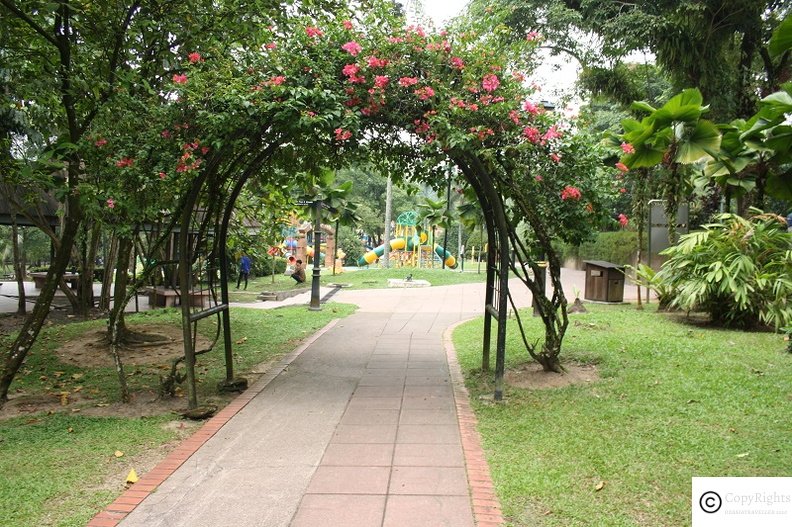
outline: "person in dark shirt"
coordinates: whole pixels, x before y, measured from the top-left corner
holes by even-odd
[[[298,259],[296,262],[294,271],[291,276],[299,284],[305,282],[306,278],[305,272],[302,266],[302,260]]]
[[[244,253],[243,253],[240,259],[239,266],[239,273],[238,280],[236,288],[239,289],[241,282],[243,278],[245,283],[244,288],[246,291],[248,284],[248,279],[251,269],[251,261],[249,257]]]

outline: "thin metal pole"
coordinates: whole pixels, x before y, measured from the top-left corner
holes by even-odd
[[[320,200],[314,201],[315,224],[313,229],[314,241],[313,274],[312,279],[311,296],[309,310],[314,311],[321,311],[320,298],[320,267],[319,263],[320,253],[320,240],[321,210],[322,204]]]
[[[450,163],[447,168],[447,182],[446,215],[446,219],[448,219],[451,204],[450,200],[451,186],[451,168]],[[448,230],[449,226],[447,223],[444,230],[444,241],[442,255],[441,257],[442,261],[442,269],[445,269],[445,265],[448,243]]]
[[[386,187],[386,199],[384,239],[384,243],[382,261],[381,267],[385,268],[389,268],[391,231],[392,211],[392,179],[388,175]]]

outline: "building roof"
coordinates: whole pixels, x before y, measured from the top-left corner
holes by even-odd
[[[626,267],[623,265],[616,264],[609,262],[605,261],[593,260],[584,260],[584,263],[587,264],[604,268],[609,268],[622,270]]]
[[[54,226],[59,225],[60,219],[57,213],[59,204],[51,194],[39,189],[32,190],[16,185],[5,184],[0,186],[0,225],[12,225],[12,212],[16,212],[15,219],[18,226],[37,226],[29,217],[38,218],[44,223]],[[12,201],[21,205],[24,209],[24,213],[13,209]]]

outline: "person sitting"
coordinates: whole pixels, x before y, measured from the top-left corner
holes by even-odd
[[[298,284],[306,282],[306,277],[305,272],[302,266],[302,260],[298,259],[295,265],[294,271],[291,276]]]

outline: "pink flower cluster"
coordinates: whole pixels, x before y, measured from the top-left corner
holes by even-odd
[[[415,95],[421,100],[427,100],[435,95],[435,91],[430,86],[427,86],[414,90]]]
[[[173,82],[176,84],[185,84],[189,81],[188,80],[187,76],[184,74],[174,74],[172,78]]]
[[[522,105],[523,110],[532,115],[538,115],[543,113],[543,109],[535,105],[529,101],[524,101],[523,106]]]
[[[342,128],[338,128],[334,130],[335,136],[335,140],[339,142],[343,142],[349,140],[352,136],[352,132]]]
[[[401,87],[408,87],[414,85],[418,83],[418,79],[415,77],[401,77],[398,82]]]
[[[116,160],[115,166],[121,168],[125,168],[132,167],[134,163],[134,159],[127,157],[122,157],[122,158],[117,161]]]
[[[204,62],[204,59],[199,52],[193,52],[188,55],[188,59],[191,64],[199,63],[200,62]]]
[[[482,88],[488,92],[492,92],[497,89],[500,85],[500,81],[496,74],[490,74],[483,77],[482,82]]]
[[[523,130],[522,135],[529,141],[534,144],[538,144],[541,140],[541,133],[536,127],[526,126]]]
[[[323,36],[324,33],[317,27],[311,26],[307,26],[305,29],[307,35],[312,38],[317,38]]]
[[[628,225],[629,221],[628,217],[622,213],[618,215],[618,221],[622,227],[626,227]]]
[[[359,73],[360,69],[356,64],[346,64],[342,70],[343,74],[348,77],[349,82],[356,84],[361,84],[365,82],[365,77],[360,76],[356,75]]]
[[[273,76],[267,83],[268,85],[273,86],[277,86],[281,85],[286,81],[286,77],[284,76]]]
[[[629,171],[629,167],[627,167],[624,163],[620,162],[617,162],[615,165],[616,168],[622,172],[625,173]]]
[[[420,135],[427,133],[430,129],[430,124],[425,121],[418,119],[414,120],[415,132]]]
[[[347,52],[353,56],[357,56],[362,50],[362,46],[358,42],[354,41],[350,41],[342,45],[342,49]]]
[[[480,102],[484,105],[488,105],[501,102],[505,101],[504,97],[499,96],[495,97],[489,94],[485,94],[480,98]]]
[[[115,206],[116,202],[113,198],[109,198],[106,200],[106,204],[108,208],[113,209]]]
[[[382,68],[387,66],[389,62],[387,59],[381,59],[374,56],[370,56],[366,58],[369,68]]]
[[[466,109],[474,112],[479,110],[478,104],[474,103],[468,103],[465,101],[456,97],[452,97],[450,101],[450,108],[458,107],[456,108]]]
[[[101,147],[105,146],[108,142],[105,138],[100,138],[96,140],[94,144],[97,147]]]
[[[353,29],[353,25],[351,21],[349,20],[343,20],[342,23],[343,27],[347,30],[351,30]]]
[[[468,130],[477,136],[479,140],[483,141],[486,137],[494,135],[495,133],[491,128],[480,126],[482,127],[472,127]]]
[[[205,155],[209,150],[208,146],[200,147],[200,140],[197,140],[192,143],[185,143],[182,147],[183,153],[177,164],[176,171],[177,173],[181,173],[195,170],[202,164],[203,160],[199,158],[194,158],[194,151],[198,150]]]
[[[374,84],[375,88],[382,89],[383,89],[388,85],[390,80],[389,76],[385,75],[377,75],[374,80]]]
[[[539,39],[540,35],[537,31],[531,31],[526,34],[526,41],[531,42]]]
[[[561,193],[561,199],[565,201],[570,199],[575,200],[579,200],[582,196],[581,190],[576,187],[572,186],[566,186]]]
[[[620,146],[622,150],[625,154],[631,154],[635,153],[635,149],[632,144],[626,143],[623,142]]]
[[[465,65],[464,60],[458,57],[452,57],[450,61],[451,67],[455,69],[461,70],[464,69]]]
[[[556,125],[552,125],[548,130],[542,137],[542,141],[546,141],[559,138],[563,135],[559,132]]]

